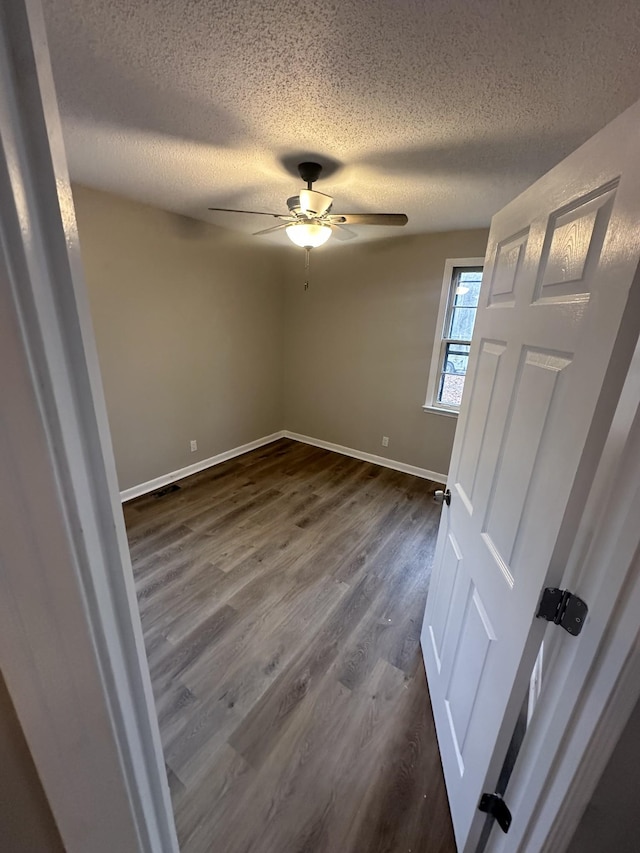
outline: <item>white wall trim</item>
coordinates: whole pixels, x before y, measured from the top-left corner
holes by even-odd
[[[285,431],[281,430],[271,434],[223,452],[185,467],[124,490],[119,494],[123,503],[158,489],[189,476],[271,443],[285,436]]]
[[[394,460],[361,451],[286,430],[285,429],[282,436],[296,441],[328,450],[405,473],[442,483],[446,483],[447,475]]]
[[[321,448],[422,478],[446,484],[447,475],[361,451],[286,430],[281,430],[256,440],[221,453],[185,467],[124,490],[119,494],[123,503],[159,489],[194,474],[271,443],[282,438],[286,438]]]
[[[457,419],[460,411],[437,406],[429,405],[424,404],[422,407],[423,411],[433,414],[443,415],[447,417]]]

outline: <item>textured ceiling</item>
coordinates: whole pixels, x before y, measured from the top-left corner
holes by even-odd
[[[333,173],[315,187],[335,197],[334,212],[406,212],[410,219],[404,233],[486,226],[494,212],[640,96],[640,2],[629,0],[349,0],[43,0],[73,180],[230,228],[250,231],[269,226],[271,220],[206,212],[207,205],[286,211],[286,198],[302,185],[290,168],[304,155],[314,154],[333,166]],[[395,228],[356,228],[363,240],[400,233]],[[266,239],[287,242],[280,234]]]

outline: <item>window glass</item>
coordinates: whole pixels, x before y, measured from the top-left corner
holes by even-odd
[[[482,268],[454,268],[450,285],[447,316],[441,350],[440,375],[436,396],[436,402],[444,407],[459,408],[461,402],[478,302],[482,277]]]

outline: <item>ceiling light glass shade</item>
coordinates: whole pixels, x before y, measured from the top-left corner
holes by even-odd
[[[289,224],[285,229],[288,236],[293,243],[302,248],[316,248],[326,243],[331,235],[331,230],[330,226],[324,224],[309,222],[299,222]]]

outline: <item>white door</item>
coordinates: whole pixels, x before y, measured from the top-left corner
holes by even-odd
[[[451,504],[444,507],[422,636],[422,645],[458,850],[465,853],[475,850],[484,816],[476,810],[482,792],[493,792],[546,624],[534,616],[543,587],[558,585],[640,327],[640,282],[634,282],[640,256],[640,102],[623,114],[493,218],[470,360],[449,477]],[[563,642],[581,642],[566,634]]]

